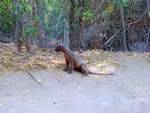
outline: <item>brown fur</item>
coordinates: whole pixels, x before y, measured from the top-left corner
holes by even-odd
[[[72,70],[76,70],[80,72],[85,76],[89,75],[90,74],[96,74],[101,75],[104,73],[96,73],[89,71],[87,67],[85,62],[79,54],[72,51],[68,49],[61,45],[60,45],[56,47],[55,50],[57,52],[63,52],[64,54],[65,59],[66,63],[66,69],[65,67],[64,71],[68,71],[69,74],[70,72],[71,74]],[[112,74],[111,72],[110,74]]]

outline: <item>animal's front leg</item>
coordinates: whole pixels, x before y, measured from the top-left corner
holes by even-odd
[[[81,67],[81,72],[83,76],[88,76],[89,75],[88,70],[86,66],[87,65],[81,65],[80,69]]]
[[[71,74],[73,69],[72,69],[71,65],[68,69],[68,73]]]
[[[70,62],[69,69],[68,73],[72,73],[72,72],[74,68],[74,65],[73,58]]]
[[[66,67],[62,70],[66,71],[69,71],[69,62],[66,58],[65,60],[66,62]]]

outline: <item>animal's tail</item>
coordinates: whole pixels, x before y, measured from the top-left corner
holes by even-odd
[[[89,74],[102,75],[113,75],[115,73],[113,72],[101,73],[97,72],[93,72],[89,70]]]
[[[102,67],[98,69],[97,67],[96,69],[94,65],[94,67],[90,67],[88,70],[90,75],[91,74],[102,75],[113,75],[115,72],[115,68],[112,66],[108,66],[110,65],[106,66],[102,66]]]

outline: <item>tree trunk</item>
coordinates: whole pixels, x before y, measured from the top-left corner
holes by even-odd
[[[147,5],[148,15],[150,19],[150,0],[147,0]]]
[[[45,36],[45,34],[43,26],[42,20],[39,19],[37,22],[38,30],[38,38],[44,38]],[[41,10],[41,6],[42,7],[40,3],[42,3],[40,1],[36,0],[36,4],[35,2],[36,6],[35,4],[33,9],[35,10],[33,10],[35,15],[32,16],[36,16],[40,17],[42,12]]]
[[[146,42],[146,47],[150,46],[149,45],[150,33],[150,25],[148,25],[149,29],[148,27],[148,34]],[[147,6],[148,16],[148,20],[150,20],[150,0],[147,0]],[[148,24],[150,24],[149,21]]]
[[[70,42],[69,32],[70,28],[69,21],[70,23],[69,16],[70,18],[69,14],[70,10],[69,12],[70,8],[69,6],[68,8],[68,3],[70,6],[70,1],[68,0],[62,0],[62,13],[63,13],[65,17],[64,24],[65,24],[64,29],[64,38],[63,43],[66,48],[69,48]]]
[[[65,21],[66,28],[64,28],[64,46],[67,48],[69,48],[70,41],[69,36],[69,23],[66,18]],[[67,16],[68,16],[68,15],[67,14]]]
[[[74,44],[75,35],[74,34],[74,25],[73,27],[74,24],[75,12],[74,8],[75,10],[75,1],[74,0],[70,0],[70,4],[68,5],[70,5],[69,12],[69,26],[70,30],[69,33],[70,45],[68,45],[72,48]]]
[[[122,22],[123,36],[123,50],[127,51],[128,50],[127,43],[127,36],[126,38],[127,34],[126,36],[125,22],[124,17],[124,12],[123,7],[120,7],[121,18]]]

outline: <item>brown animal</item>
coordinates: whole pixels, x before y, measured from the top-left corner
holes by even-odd
[[[68,49],[61,45],[58,45],[55,49],[56,52],[63,52],[64,54],[65,59],[66,63],[66,69],[65,67],[64,71],[68,71],[69,74],[70,72],[71,74],[72,70],[76,70],[80,72],[85,76],[89,76],[87,75],[91,74],[104,75],[104,73],[98,73],[92,72],[89,70],[88,69],[85,62],[79,54],[72,51]],[[114,73],[109,73],[106,75],[111,75]]]

